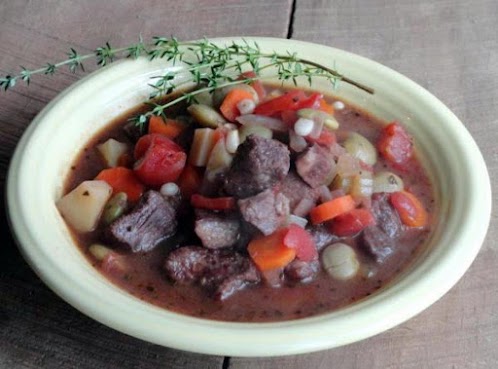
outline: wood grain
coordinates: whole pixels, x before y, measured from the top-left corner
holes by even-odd
[[[398,1],[341,1],[337,0],[325,1],[297,0],[292,38],[320,43],[340,48],[374,59],[410,77],[441,99],[464,123],[478,144],[486,161],[491,178],[493,193],[498,193],[498,29],[496,21],[498,2],[493,0],[463,1],[402,0]],[[498,213],[498,201],[496,195],[493,200],[493,214],[487,238],[476,260],[460,282],[443,298],[417,317],[390,331],[362,342],[336,349],[312,354],[289,357],[253,360],[232,358],[231,368],[324,368],[415,369],[498,368],[498,275],[496,267],[498,260]]]
[[[18,0],[0,0],[0,74],[19,70],[19,64],[31,69],[65,57],[71,46],[83,54],[109,41],[116,46],[130,43],[141,35],[145,38],[155,35],[174,35],[181,39],[235,35],[260,35],[283,37],[287,34],[290,10],[290,0],[267,1],[259,0],[250,2],[235,0],[172,1],[156,0],[110,0],[104,1],[48,0],[40,1]],[[224,357],[197,355],[152,345],[117,332],[86,317],[54,295],[34,274],[23,260],[12,240],[2,211],[0,225],[3,236],[0,251],[0,369],[37,368],[170,368],[222,368]],[[4,193],[4,182],[9,161],[15,146],[25,128],[42,108],[61,91],[81,77],[82,73],[72,74],[65,71],[54,78],[42,76],[33,80],[29,89],[22,86],[0,96],[0,191]],[[85,65],[88,72],[96,69],[93,62]],[[4,207],[2,195],[0,205]]]

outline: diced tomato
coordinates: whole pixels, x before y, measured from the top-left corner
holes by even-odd
[[[283,241],[286,246],[296,251],[296,257],[301,260],[306,261],[316,260],[318,257],[316,246],[314,240],[310,234],[304,229],[292,223],[288,228],[288,230]]]
[[[294,111],[300,109],[300,103],[307,98],[304,92],[300,90],[293,90],[282,95],[277,97],[259,104],[254,110],[254,114],[270,116],[277,114],[285,110],[290,110]]]
[[[409,192],[405,191],[400,191],[391,194],[390,199],[391,203],[398,213],[402,222],[406,225],[410,227],[423,227],[427,224],[428,218],[427,212],[424,207],[420,201],[416,196]]]
[[[146,135],[140,139],[135,148],[135,156],[140,159],[135,163],[134,168],[135,173],[140,180],[147,185],[152,186],[160,186],[165,183],[170,182],[175,182],[179,177],[185,165],[187,157],[186,153],[176,144],[164,136],[158,135],[161,138],[155,137],[148,139]],[[148,140],[148,146],[145,152],[141,152],[146,146],[140,141],[144,138]]]
[[[364,229],[364,228],[375,224],[375,219],[372,213],[367,209],[354,209],[347,213],[340,215],[335,218],[331,224],[331,231],[338,236],[343,237],[352,236]]]
[[[318,144],[323,146],[330,147],[336,143],[337,142],[335,133],[334,133],[329,130],[325,128],[323,128],[318,138],[314,139],[308,136],[305,137],[306,140],[311,143],[318,143]]]
[[[266,91],[261,81],[259,80],[255,80],[249,84],[257,93],[260,100],[260,101],[263,100],[266,96]],[[253,71],[249,71],[241,74],[241,75],[238,80],[249,78],[256,78],[257,76],[255,72]]]
[[[413,154],[413,148],[412,139],[403,127],[398,122],[394,122],[384,127],[377,143],[377,147],[381,155],[394,166],[399,169],[406,169],[406,165],[409,161]]]
[[[235,208],[236,203],[234,197],[228,197],[210,198],[197,194],[193,194],[191,197],[191,205],[196,208],[200,208],[214,210],[230,210]]]
[[[174,151],[182,151],[182,148],[166,136],[159,134],[148,134],[141,137],[135,145],[134,154],[135,161],[141,158],[151,146],[154,146],[160,144]]]

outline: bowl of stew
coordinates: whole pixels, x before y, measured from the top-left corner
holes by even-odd
[[[370,337],[406,321],[436,301],[458,281],[477,255],[489,225],[491,199],[490,182],[481,153],[462,123],[438,99],[406,77],[371,60],[333,48],[303,42],[264,38],[255,38],[262,50],[291,51],[330,68],[337,65],[342,73],[376,90],[373,96],[344,83],[334,90],[324,81],[283,85],[270,80],[221,90],[189,104],[179,105],[164,117],[150,117],[142,126],[130,125],[129,118],[148,109],[142,103],[150,95],[149,77],[182,67],[162,60],[127,60],[99,70],[65,90],[36,117],[19,142],[8,173],[7,200],[10,223],[24,258],[51,289],[83,313],[117,330],[160,345],[201,353],[241,356],[261,356],[295,354],[336,347]],[[215,39],[222,45],[235,39]]]

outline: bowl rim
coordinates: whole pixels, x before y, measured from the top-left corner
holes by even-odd
[[[93,83],[99,79],[130,67],[130,62],[119,62],[92,73],[64,90],[40,112],[26,130],[17,146],[8,170],[6,197],[8,219],[13,235],[24,258],[40,278],[63,299],[83,313],[104,324],[122,332],[150,342],[178,349],[207,354],[238,356],[274,356],[305,353],[340,346],[369,337],[391,328],[411,318],[432,304],[442,296],[458,281],[474,260],[484,240],[491,216],[491,187],[488,172],[482,155],[467,129],[445,105],[426,90],[408,78],[389,68],[367,58],[332,47],[296,40],[260,37],[247,37],[243,39],[284,49],[319,48],[325,52],[341,56],[374,69],[383,77],[396,79],[397,83],[437,113],[441,122],[451,129],[458,144],[456,148],[464,153],[468,163],[466,167],[480,178],[470,178],[472,187],[480,189],[467,198],[465,205],[469,212],[454,237],[455,246],[437,256],[440,263],[436,269],[427,267],[426,272],[434,279],[429,284],[429,278],[412,282],[409,289],[394,289],[391,294],[380,299],[368,299],[335,312],[299,320],[270,323],[232,323],[207,320],[164,311],[160,308],[152,306],[143,307],[142,312],[148,316],[138,318],[137,312],[125,307],[117,306],[83,285],[68,284],[66,277],[52,257],[42,254],[37,245],[36,231],[30,228],[22,211],[19,187],[20,173],[29,159],[24,152],[40,130],[52,110],[69,96],[76,95],[83,86]],[[241,41],[240,37],[211,38],[210,40],[219,43]],[[418,295],[418,302],[408,305],[405,300],[414,294]],[[471,234],[474,241],[470,246],[463,247],[463,240]],[[143,67],[140,61],[133,61],[136,71]],[[158,323],[167,324],[168,330],[158,329]],[[195,327],[195,339],[190,333]],[[341,334],[331,334],[334,329]]]

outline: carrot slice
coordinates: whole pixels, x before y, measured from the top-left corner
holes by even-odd
[[[355,208],[355,202],[350,195],[345,195],[326,202],[314,208],[310,212],[310,217],[313,224],[318,224],[332,219],[342,214],[350,211]]]
[[[234,122],[236,117],[240,115],[240,112],[237,106],[240,101],[247,99],[254,99],[251,93],[245,90],[239,89],[232,89],[226,96],[223,102],[220,107],[220,111],[227,120]]]
[[[123,167],[116,167],[103,170],[97,175],[96,179],[105,181],[112,187],[114,193],[123,192],[127,194],[129,200],[133,202],[138,200],[142,194],[144,190],[144,185],[139,181],[135,175],[133,170]]]
[[[413,194],[406,191],[401,191],[390,194],[390,201],[398,213],[402,222],[406,225],[410,227],[423,227],[427,224],[428,216],[427,212],[418,198]]]
[[[334,113],[334,109],[333,106],[329,104],[322,98],[319,102],[319,110],[323,111],[331,115],[335,114]]]
[[[163,118],[159,116],[151,116],[149,120],[149,134],[158,133],[156,134],[161,134],[169,138],[173,139],[180,135],[184,128],[183,124],[174,120],[169,119],[163,120]]]
[[[250,256],[259,269],[262,271],[270,270],[284,267],[294,259],[296,255],[296,250],[285,246],[284,242],[284,238],[288,231],[288,229],[281,229],[268,236],[252,240],[249,244],[247,249]]]

